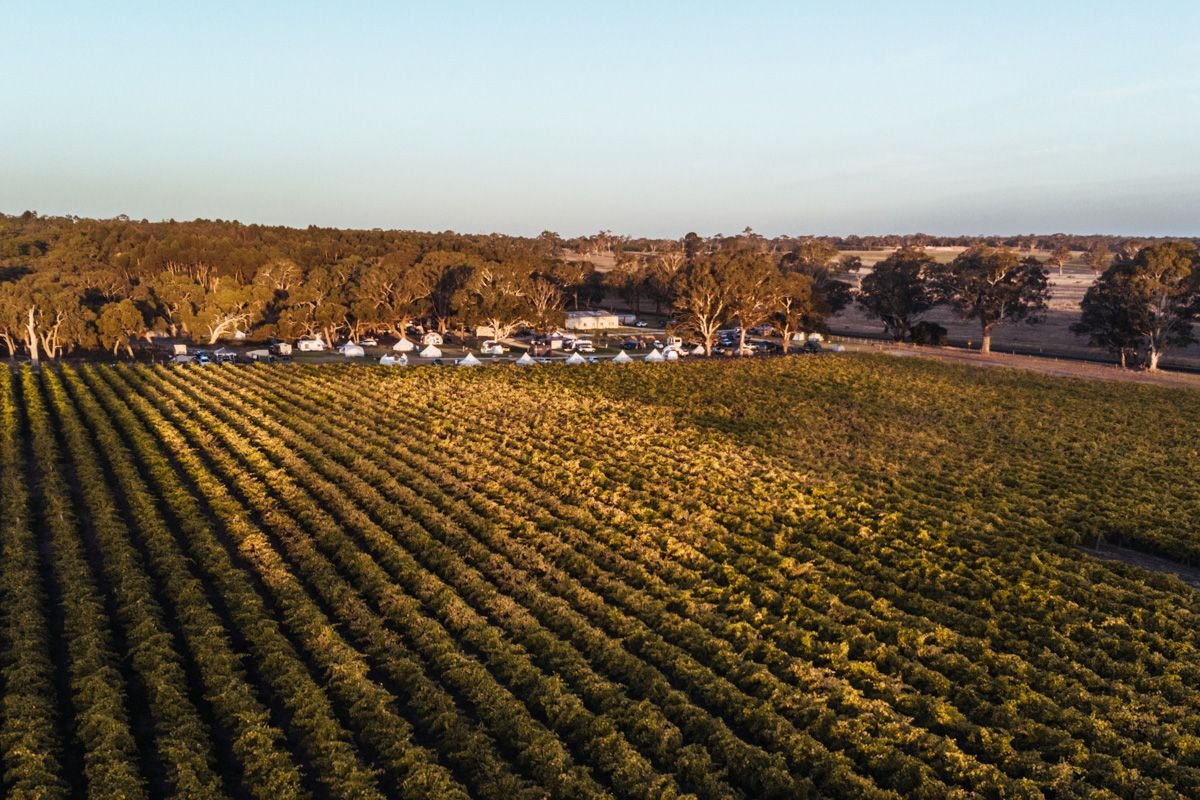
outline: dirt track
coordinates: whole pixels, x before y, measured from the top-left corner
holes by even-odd
[[[1114,545],[1101,544],[1097,547],[1080,547],[1080,551],[1097,558],[1129,564],[1151,571],[1174,575],[1189,585],[1200,588],[1200,569]]]
[[[1183,388],[1200,389],[1200,374],[1161,371],[1153,373],[1123,369],[1116,366],[1097,363],[1057,359],[1046,357],[997,353],[984,354],[957,348],[919,348],[909,345],[897,345],[881,342],[877,345],[853,344],[845,345],[848,350],[864,352],[876,352],[901,357],[929,358],[946,362],[985,367],[1015,368],[1053,376],[1097,380],[1113,380]]]

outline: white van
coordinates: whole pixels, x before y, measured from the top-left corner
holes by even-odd
[[[308,339],[302,339],[297,342],[296,349],[301,352],[322,352],[326,350],[328,346],[320,336]]]

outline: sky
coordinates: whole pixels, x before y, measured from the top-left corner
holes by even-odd
[[[237,219],[247,223],[576,235],[607,229],[635,236],[736,233],[748,226],[765,235],[923,232],[935,234],[1102,233],[1145,235],[1200,235],[1200,2],[1138,2],[853,2],[429,2],[36,2],[0,0],[0,212],[162,219]]]

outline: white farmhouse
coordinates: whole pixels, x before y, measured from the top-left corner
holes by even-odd
[[[585,311],[572,311],[567,313],[565,324],[566,330],[581,331],[608,330],[619,328],[621,324],[618,315],[611,312],[596,310],[589,310]]]

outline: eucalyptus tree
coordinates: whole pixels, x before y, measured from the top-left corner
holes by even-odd
[[[230,338],[239,333],[246,334],[259,319],[270,297],[263,287],[250,284],[241,284],[235,281],[219,280],[211,284],[212,288],[205,291],[198,297],[188,323],[194,338],[213,345],[226,338]]]
[[[932,269],[935,297],[955,308],[962,318],[975,320],[979,323],[982,337],[980,352],[990,353],[992,335],[996,326],[1019,321],[1036,322],[1047,307],[1049,297],[1048,274],[1043,265],[1034,257],[1020,258],[1016,252],[1004,247],[975,246],[964,251],[949,264]]]
[[[701,339],[706,356],[711,356],[717,332],[731,317],[731,298],[727,273],[728,254],[717,253],[696,255],[675,275],[674,308],[676,316],[683,326],[695,332]]]
[[[419,267],[427,277],[430,287],[428,309],[439,331],[444,333],[465,305],[468,284],[472,277],[475,268],[482,260],[474,254],[451,250],[438,249],[425,253],[420,260]]]
[[[1065,265],[1071,260],[1071,251],[1066,245],[1060,243],[1054,247],[1050,254],[1047,263],[1057,268],[1058,275],[1062,276]]]
[[[357,282],[350,312],[361,326],[385,330],[400,337],[412,322],[427,315],[430,309],[430,297],[433,291],[433,271],[416,262],[412,253],[394,253],[382,258],[363,271]]]
[[[1187,242],[1162,242],[1142,248],[1133,258],[1121,258],[1114,262],[1088,291],[1083,300],[1081,321],[1072,327],[1075,332],[1089,335],[1092,342],[1122,355],[1135,349],[1141,362],[1150,371],[1156,370],[1163,352],[1174,346],[1183,346],[1197,341],[1193,326],[1200,312],[1200,253],[1195,245]]]
[[[1084,259],[1087,264],[1094,272],[1099,273],[1103,272],[1107,266],[1111,264],[1113,260],[1111,250],[1104,243],[1097,242],[1088,249],[1085,254]]]
[[[537,333],[549,333],[565,322],[566,314],[563,307],[565,300],[562,289],[552,280],[541,275],[536,275],[526,284],[525,301],[528,309],[527,320]]]
[[[308,269],[302,280],[289,293],[280,311],[277,324],[280,331],[286,336],[313,336],[319,334],[331,345],[350,311],[351,299],[338,271],[330,266],[323,265]]]
[[[729,315],[739,323],[739,356],[745,349],[748,330],[770,318],[774,310],[773,305],[775,284],[780,274],[773,260],[752,247],[742,247],[725,261],[723,272],[728,297]]]
[[[815,309],[825,317],[832,316],[846,307],[853,298],[853,286],[838,277],[839,272],[856,271],[862,262],[853,260],[840,262],[838,250],[828,241],[807,237],[797,241],[780,258],[780,269],[785,272],[795,272],[809,276],[813,281]]]
[[[880,320],[895,341],[902,341],[909,337],[913,326],[919,321],[923,314],[933,307],[935,299],[930,280],[930,271],[936,262],[922,247],[906,246],[894,252],[874,267],[870,273],[863,277],[855,303],[868,315]]]
[[[658,249],[643,260],[642,283],[644,290],[654,302],[656,312],[661,311],[662,307],[672,303],[676,277],[686,264],[686,255],[683,248],[672,241]]]
[[[603,274],[602,285],[605,290],[615,293],[637,313],[641,312],[641,301],[647,290],[647,268],[642,260],[625,253],[622,257],[617,259],[615,266]]]
[[[785,354],[789,351],[792,339],[794,333],[813,325],[817,317],[814,301],[814,283],[810,276],[795,272],[779,274],[771,283],[771,320],[780,332],[782,349]]]
[[[521,324],[527,322],[530,315],[530,306],[527,298],[532,271],[532,264],[522,260],[490,261],[479,264],[474,267],[464,289],[464,315],[468,323],[489,328],[493,339],[499,340],[508,337]]]
[[[35,272],[0,284],[0,327],[3,331],[1,338],[8,346],[10,355],[15,355],[17,343],[24,348],[32,363],[38,364],[42,355],[53,360],[79,346],[87,347],[95,342],[94,320],[96,314],[82,302],[86,290],[73,276],[47,272]]]
[[[117,302],[104,305],[99,314],[96,325],[100,345],[111,352],[115,356],[123,349],[129,357],[133,358],[133,343],[146,332],[145,319],[142,312],[133,300],[127,298]]]
[[[596,277],[596,266],[590,261],[574,259],[554,259],[548,261],[544,269],[539,270],[538,274],[552,283],[558,288],[564,300],[569,296],[572,308],[579,311],[581,298],[590,299],[589,287]]]

